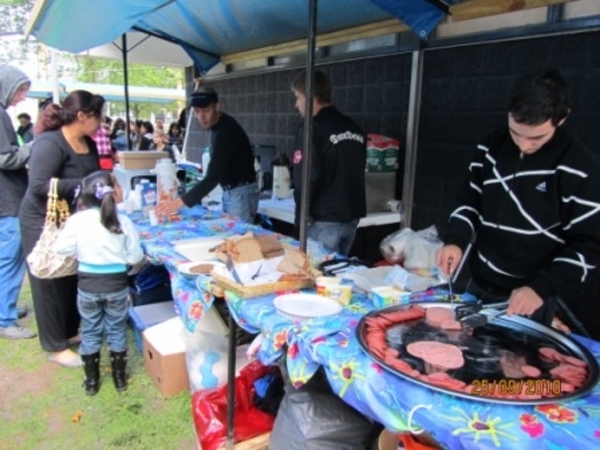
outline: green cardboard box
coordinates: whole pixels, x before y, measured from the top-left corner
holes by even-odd
[[[398,140],[388,137],[376,134],[367,134],[367,165],[366,170],[369,172],[392,172],[398,170],[399,147],[400,143]]]

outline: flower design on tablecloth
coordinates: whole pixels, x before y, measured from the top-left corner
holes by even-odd
[[[555,403],[548,403],[550,404],[537,405],[535,409],[545,415],[547,419],[553,422],[562,423],[576,423],[578,420],[578,414],[574,411],[563,406]]]
[[[532,438],[536,438],[541,436],[544,432],[544,424],[539,421],[537,415],[525,413],[522,413],[519,418],[520,424],[521,422],[520,428],[528,434]]]
[[[371,366],[379,375],[383,374],[384,370],[379,364],[375,362],[371,362]]]
[[[286,343],[287,341],[287,329],[283,329],[275,334],[273,341],[273,348],[276,352],[277,351],[281,350]]]
[[[200,301],[196,300],[191,303],[190,308],[188,313],[189,317],[195,320],[198,320],[203,316],[204,312],[204,307]]]
[[[186,291],[181,290],[183,289],[177,289],[175,293],[175,296],[183,303],[187,303],[189,300],[190,296],[190,292]]]
[[[360,365],[354,358],[350,360],[341,364],[341,366],[338,366],[332,362],[330,363],[331,367],[334,371],[332,377],[335,381],[340,380],[342,383],[342,387],[339,392],[339,396],[343,397],[345,393],[348,388],[356,379],[363,380],[365,379],[364,375],[358,372]]]
[[[370,310],[366,308],[363,304],[351,302],[351,303],[346,306],[346,310],[347,309],[353,313],[360,314],[361,316],[369,312]],[[354,325],[358,322],[359,321],[356,321]]]
[[[310,370],[310,373],[306,373],[307,365],[304,361],[298,365],[298,369],[294,364],[293,370],[290,370],[289,373],[290,379],[294,388],[297,389],[301,388],[304,385],[311,379],[315,372]],[[290,369],[289,364],[287,369]]]
[[[479,412],[474,412],[471,417],[461,408],[455,407],[451,408],[460,414],[452,416],[437,414],[451,422],[462,422],[463,426],[455,429],[451,434],[456,435],[466,433],[470,433],[474,434],[474,441],[477,442],[481,439],[490,438],[496,447],[501,447],[500,437],[508,438],[518,442],[518,438],[503,430],[513,427],[515,423],[509,422],[501,425],[502,417],[497,417],[493,418],[486,415],[479,416]]]
[[[299,352],[298,342],[294,342],[294,343],[290,345],[287,352],[287,356],[293,360],[296,359],[297,356]]]

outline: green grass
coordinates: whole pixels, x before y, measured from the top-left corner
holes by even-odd
[[[190,403],[190,394],[186,392],[163,400],[145,371],[142,356],[135,346],[132,333],[128,330],[130,354],[129,371],[131,376],[128,390],[120,395],[113,386],[106,349],[103,350],[101,363],[102,385],[99,393],[92,397],[86,395],[82,386],[83,368],[64,368],[48,362],[37,338],[19,341],[0,340],[0,450],[10,450],[133,449],[186,450],[196,449]],[[25,282],[20,298],[20,306],[27,306],[32,309],[32,302],[29,287]],[[31,312],[21,323],[32,329],[36,329],[35,318]],[[72,420],[76,415],[80,415],[79,421]]]

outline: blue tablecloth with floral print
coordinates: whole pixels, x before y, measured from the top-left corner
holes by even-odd
[[[564,403],[550,403],[542,405],[518,406],[470,400],[446,394],[418,385],[386,371],[362,351],[355,336],[355,329],[362,316],[373,309],[371,301],[364,295],[354,294],[349,305],[338,315],[295,323],[279,315],[275,309],[272,295],[246,300],[226,291],[226,298],[237,323],[250,332],[261,332],[264,338],[257,355],[264,364],[272,364],[286,354],[289,375],[294,385],[299,386],[307,382],[320,366],[324,368],[334,391],[346,402],[392,431],[401,432],[423,428],[447,449],[583,449],[600,448],[600,389],[597,385],[591,393],[582,398]],[[143,238],[146,251],[153,259],[164,263],[172,275],[172,283],[177,311],[189,330],[193,330],[199,319],[212,302],[211,295],[196,288],[194,282],[179,276],[175,267],[184,259],[174,251],[169,241],[201,236],[241,234],[249,230],[264,234],[261,228],[230,220],[218,213],[197,208],[183,212],[182,220],[150,227],[148,221],[138,217],[134,219]],[[442,292],[434,290],[413,295],[413,301],[440,301],[447,295]],[[600,343],[580,337],[574,337],[600,359]]]
[[[177,253],[172,242],[203,237],[220,236],[224,237],[243,234],[250,231],[257,235],[271,232],[257,226],[241,222],[224,214],[220,211],[212,210],[198,206],[190,209],[183,209],[179,215],[174,219],[162,222],[157,226],[151,226],[149,219],[144,217],[139,211],[129,215],[139,232],[145,252],[152,264],[163,264],[169,271],[172,290],[176,311],[188,330],[193,332],[197,323],[212,304],[214,298],[208,292],[208,279],[206,279],[206,290],[197,290],[195,280],[182,276],[177,269],[178,265],[189,260]],[[277,234],[278,238],[284,242],[295,243],[292,238]]]

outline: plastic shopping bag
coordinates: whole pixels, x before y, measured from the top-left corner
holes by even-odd
[[[254,361],[243,369],[235,381],[234,441],[240,442],[270,431],[273,427],[274,417],[262,411],[253,405],[252,399],[255,391],[254,382],[268,373],[270,368],[263,365],[258,361]],[[192,411],[194,423],[200,446],[204,450],[216,450],[225,446],[227,431],[227,385],[220,388],[200,391],[194,393],[192,399]]]

